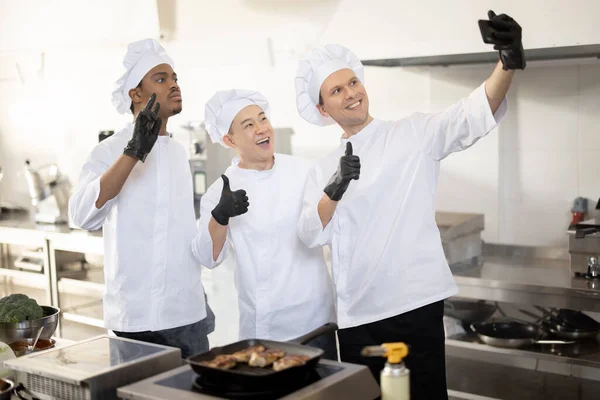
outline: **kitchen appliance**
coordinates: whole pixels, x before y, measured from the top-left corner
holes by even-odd
[[[200,215],[200,201],[202,196],[206,192],[207,186],[207,178],[206,169],[207,155],[206,151],[208,134],[202,121],[189,121],[181,127],[189,132],[189,161],[192,178],[194,198],[194,207],[197,220]]]
[[[339,399],[370,400],[377,398],[380,394],[378,385],[367,367],[360,365],[335,362],[327,360],[321,360],[306,376],[289,386],[273,391],[254,392],[246,391],[236,392],[234,387],[232,392],[225,392],[201,386],[197,383],[199,376],[187,365],[120,388],[116,391],[120,398],[132,400],[169,400],[176,399],[181,400],[226,399],[257,399],[264,400],[277,399],[294,400],[298,399],[307,400]]]
[[[35,221],[39,223],[62,224],[68,222],[68,202],[71,192],[71,186],[67,177],[61,174],[56,164],[47,165],[34,169],[31,165],[30,161],[26,159],[25,174],[32,203],[35,208]]]
[[[121,338],[104,335],[63,347],[31,354],[5,362],[5,366],[15,371],[15,383],[41,399],[92,400],[101,400],[117,399],[116,390],[117,388],[181,366],[181,354],[179,349]]]
[[[205,193],[207,188],[207,181],[205,164],[205,160],[195,159],[189,160],[192,177],[193,189],[194,204],[194,208],[197,220],[200,216],[200,202],[202,197]]]

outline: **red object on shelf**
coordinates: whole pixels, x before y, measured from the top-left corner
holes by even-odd
[[[584,220],[585,216],[585,213],[583,212],[572,212],[572,220],[570,224],[570,226],[574,226],[578,223]]]

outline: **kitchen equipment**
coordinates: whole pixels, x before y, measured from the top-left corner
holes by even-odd
[[[42,247],[34,250],[32,249],[24,250],[19,256],[14,263],[15,268],[23,269],[25,270],[39,272],[43,272],[44,262],[45,257]]]
[[[552,308],[548,309],[538,306],[534,306],[539,310],[556,318],[560,324],[573,328],[583,330],[600,330],[600,323],[588,316],[576,310],[564,309],[556,309]]]
[[[569,226],[570,229],[574,228],[577,224],[585,219],[585,214],[587,213],[588,205],[587,199],[582,197],[577,197],[574,201],[574,203],[571,209],[572,215],[572,219]]]
[[[472,300],[459,300],[452,298],[444,301],[444,315],[458,319],[468,325],[485,321],[491,317],[496,311],[498,307],[494,304],[490,304],[483,300],[474,301]]]
[[[186,360],[196,373],[200,374],[199,385],[204,386],[209,386],[216,389],[229,389],[233,387],[237,389],[248,389],[254,391],[263,391],[278,387],[283,387],[303,379],[318,363],[323,354],[321,349],[303,345],[311,340],[324,334],[337,331],[338,326],[333,323],[329,323],[290,342],[282,342],[258,339],[248,339],[224,346],[214,348],[207,352],[189,357]],[[272,368],[260,368],[252,367],[245,363],[238,363],[233,369],[217,369],[202,364],[202,362],[209,361],[222,354],[232,354],[256,345],[261,345],[268,349],[278,349],[288,354],[296,354],[310,357],[304,365],[294,367],[275,372]]]
[[[32,204],[35,208],[35,221],[39,223],[61,224],[68,222],[68,202],[71,192],[71,186],[67,177],[61,175],[56,164],[52,164],[34,169],[31,165],[30,161],[26,159],[25,175],[27,182]]]
[[[560,339],[575,340],[595,337],[600,333],[600,329],[589,330],[576,328],[565,324],[559,319],[550,314],[541,317],[526,310],[519,310],[524,314],[536,319],[536,320],[540,321],[541,325],[544,329]]]
[[[120,398],[133,400],[174,400],[233,399],[269,400],[273,399],[294,400],[318,400],[333,399],[371,400],[380,396],[380,390],[375,380],[367,367],[360,365],[321,360],[318,364],[304,377],[291,385],[260,393],[252,392],[247,390],[242,392],[225,392],[203,387],[196,383],[199,376],[187,365],[121,388],[116,391]]]
[[[195,213],[197,220],[200,216],[200,202],[202,197],[205,193],[207,188],[207,182],[205,162],[204,160],[196,159],[192,159],[189,161],[192,178],[193,189],[194,203],[194,207]]]
[[[0,379],[0,400],[9,400],[11,399],[11,395],[15,387],[14,382],[8,379],[2,378],[4,379]]]
[[[15,371],[15,385],[21,385],[29,392],[43,399],[54,398],[69,400],[101,400],[117,399],[116,392],[117,388],[181,366],[181,353],[179,349],[121,338],[104,335],[63,347],[52,349],[42,352],[35,352],[16,359],[7,361],[5,365]]]
[[[484,214],[479,214],[448,212],[436,211],[435,218],[440,234],[444,253],[449,264],[454,267],[457,264],[466,264],[470,265],[479,263],[482,253],[482,247],[483,243],[481,235],[485,227]]]
[[[571,271],[576,277],[598,279],[588,275],[588,265],[592,257],[597,259],[600,254],[600,219],[596,218],[592,218],[578,223],[571,229],[567,231],[569,238],[569,251],[570,267]]]
[[[587,275],[591,278],[600,278],[600,264],[597,257],[590,257],[588,264],[588,268]]]
[[[34,337],[25,339],[20,339],[16,341],[8,344],[14,352],[17,357],[19,357],[30,353],[34,351],[38,340],[43,328],[41,326],[34,335]]]
[[[480,339],[484,343],[495,347],[512,348],[520,348],[529,346],[533,344],[567,344],[574,343],[574,341],[550,340],[540,339],[545,336],[545,332],[538,326],[514,321],[501,321],[495,322],[472,324],[471,329]]]
[[[410,372],[402,360],[408,355],[408,348],[405,343],[399,342],[397,343],[386,343],[379,346],[370,346],[363,348],[361,354],[364,356],[380,356],[387,357],[387,361],[384,368],[381,372],[381,400],[410,400]]]
[[[38,338],[50,339],[56,330],[59,320],[60,309],[49,306],[41,306],[44,313],[44,317],[33,320],[14,323],[0,323],[0,341],[7,343],[11,343],[21,339],[27,339],[35,337],[40,327],[42,330]]]

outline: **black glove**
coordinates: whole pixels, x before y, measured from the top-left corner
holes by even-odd
[[[507,14],[496,15],[491,9],[488,13],[489,21],[480,21],[479,25],[482,36],[485,43],[494,44],[494,49],[499,50],[500,58],[503,64],[503,70],[525,69],[526,63],[524,51],[522,43],[522,30],[519,24]]]
[[[225,175],[221,175],[223,182],[221,197],[217,205],[211,213],[214,218],[219,224],[224,226],[228,225],[229,218],[241,215],[247,212],[249,204],[247,195],[245,190],[238,190],[234,192],[231,191],[228,177]]]
[[[124,150],[124,154],[139,159],[143,163],[156,141],[163,121],[158,117],[158,113],[160,106],[158,102],[152,111],[152,108],[156,99],[156,94],[152,94],[146,106],[138,115],[136,119],[133,134],[131,139],[128,143]]]
[[[332,177],[324,189],[324,191],[331,200],[335,201],[339,201],[349,186],[351,180],[358,180],[360,173],[360,160],[358,156],[352,155],[353,151],[351,142],[347,142],[345,155],[341,157],[336,173]]]

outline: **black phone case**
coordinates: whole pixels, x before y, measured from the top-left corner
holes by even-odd
[[[478,22],[483,41],[488,44],[494,44],[495,42],[494,37],[493,39],[493,34],[496,30],[491,26],[491,22],[488,20],[479,20]]]

